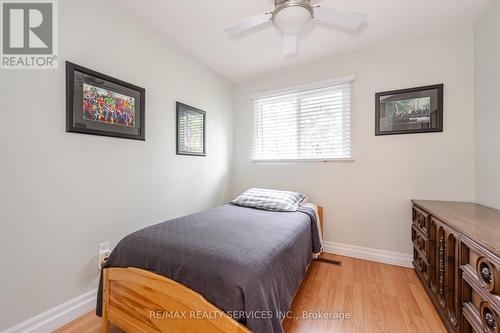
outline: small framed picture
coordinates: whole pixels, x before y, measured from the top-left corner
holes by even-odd
[[[443,132],[443,104],[444,84],[437,85],[377,93],[376,98],[376,136],[384,135],[403,134],[438,132]]]
[[[145,89],[95,71],[66,61],[66,74],[67,132],[71,132],[139,140],[145,140]]]
[[[206,112],[182,103],[177,102],[176,121],[177,143],[177,155],[206,156]]]

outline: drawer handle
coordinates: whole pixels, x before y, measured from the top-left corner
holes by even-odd
[[[491,283],[492,279],[492,276],[490,270],[488,266],[483,265],[483,267],[481,269],[481,276],[484,281],[488,284]]]
[[[485,321],[487,325],[490,329],[494,329],[495,327],[495,321],[493,316],[491,312],[489,312],[485,314]]]
[[[414,208],[414,221],[416,225],[420,228],[424,230],[426,229],[426,216],[421,212],[418,209]]]
[[[423,261],[421,257],[419,256],[421,255],[417,255],[416,261],[417,267],[418,267],[420,271],[422,271],[423,265]]]
[[[481,316],[483,323],[483,324],[488,332],[497,333],[498,333],[497,317],[495,313],[491,308],[490,304],[487,302],[482,302],[480,308]]]
[[[487,258],[483,256],[478,259],[476,266],[476,270],[479,278],[482,283],[483,287],[484,288],[493,293],[499,293],[499,287],[500,281],[495,281],[499,279],[495,275],[497,274],[495,268],[492,264]]]
[[[421,239],[420,235],[417,234],[415,238],[415,243],[418,249],[421,250],[422,250],[422,237]]]
[[[419,218],[419,224],[421,228],[424,228],[425,226],[425,217],[422,215],[420,215]]]

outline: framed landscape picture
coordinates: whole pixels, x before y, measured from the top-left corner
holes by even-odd
[[[206,112],[203,111],[177,101],[176,120],[177,144],[177,155],[206,156]]]
[[[414,133],[443,132],[443,104],[444,84],[429,86],[386,92],[376,94],[376,135],[409,134]]]
[[[136,86],[72,63],[66,61],[67,125],[67,132],[71,132],[115,137],[140,140],[145,140],[145,89]]]

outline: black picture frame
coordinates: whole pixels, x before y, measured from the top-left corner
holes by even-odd
[[[375,136],[408,134],[427,133],[443,132],[444,84],[438,84],[426,86],[376,93],[375,98],[376,107],[375,126]],[[412,123],[409,121],[405,124],[400,125],[398,129],[384,130],[381,126],[381,121],[382,113],[385,113],[385,101],[383,101],[383,97],[392,98],[397,101],[415,99],[419,99],[423,97],[430,97],[430,102],[428,112],[428,122],[420,122],[416,121]],[[402,129],[406,125],[408,129]],[[415,128],[419,126],[421,128]]]
[[[145,141],[145,89],[99,72],[90,69],[67,61],[66,64],[66,132],[104,136]],[[114,96],[122,96],[134,101],[133,126],[129,125],[127,120],[126,125],[112,123],[98,120],[88,119],[85,114],[83,97],[84,83],[94,88],[103,89]]]
[[[193,156],[197,156],[206,157],[206,112],[197,108],[191,106],[180,102],[176,102],[176,155]],[[181,142],[182,139],[180,134],[182,123],[181,125],[180,118],[184,112],[193,112],[202,116],[203,120],[203,127],[202,143],[203,147],[202,151],[198,152],[188,151],[181,147],[186,145]]]

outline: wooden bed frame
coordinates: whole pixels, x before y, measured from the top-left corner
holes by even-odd
[[[231,318],[225,313],[209,302],[197,292],[181,284],[163,276],[144,270],[136,268],[105,268],[103,272],[103,296],[102,319],[102,333],[110,333],[110,323],[129,333],[152,333],[156,332],[163,333],[191,332],[214,333],[252,333],[249,329]],[[318,214],[320,218],[321,232],[323,229],[323,208],[318,206]]]

